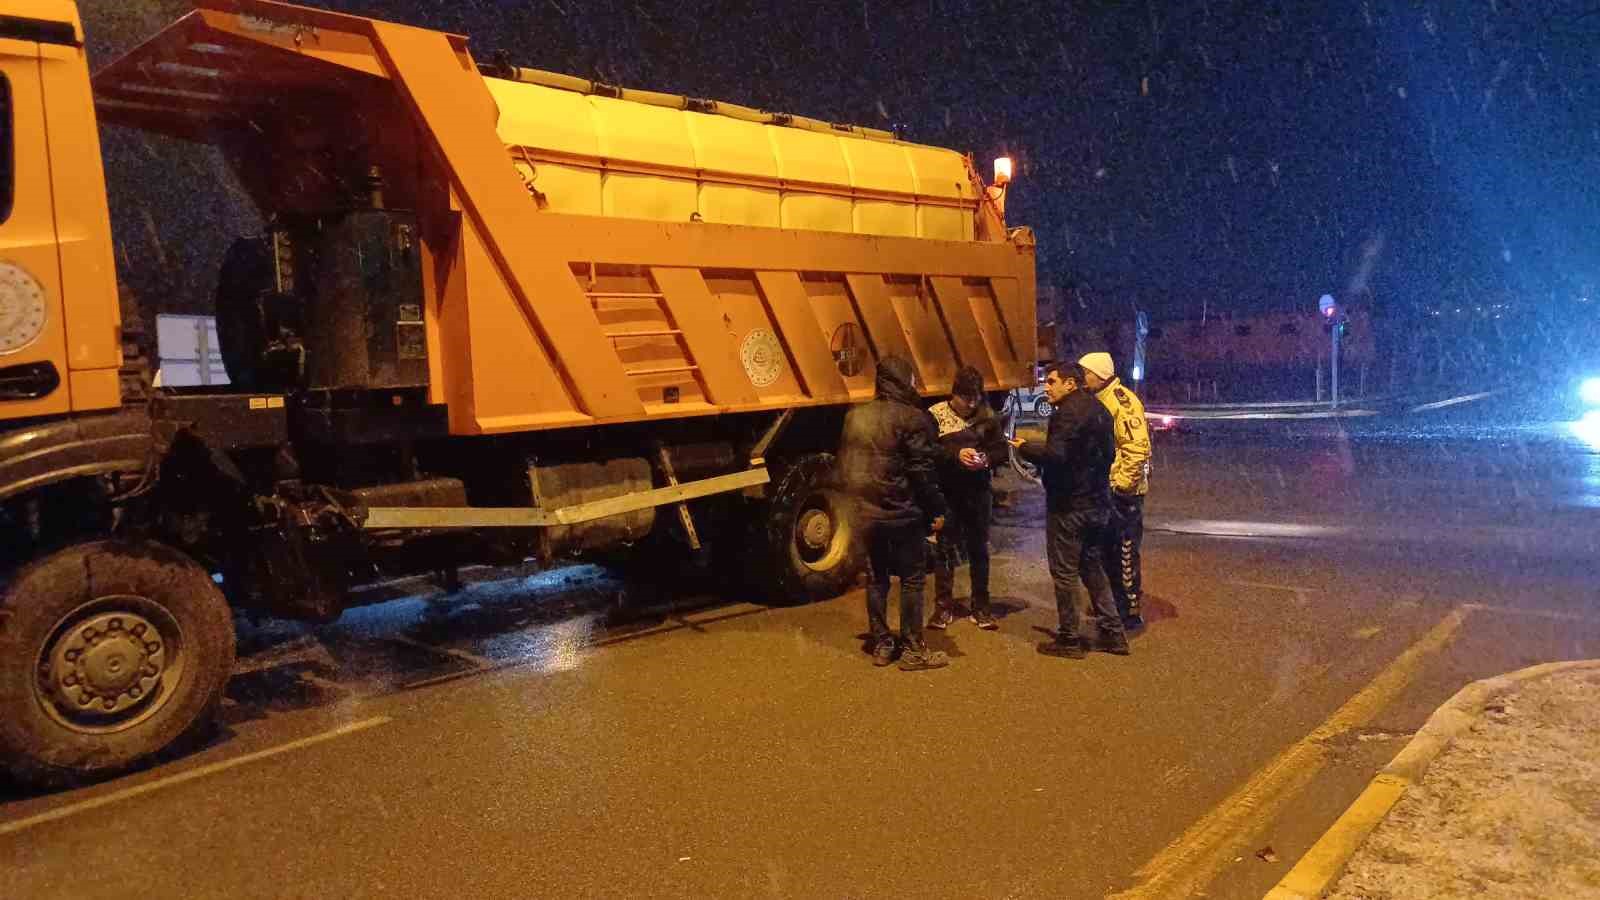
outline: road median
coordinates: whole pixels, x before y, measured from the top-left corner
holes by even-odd
[[[1430,768],[1445,752],[1482,722],[1489,711],[1504,711],[1503,700],[1518,691],[1557,676],[1584,678],[1589,685],[1600,670],[1600,659],[1540,665],[1469,684],[1438,709],[1399,754],[1370,782],[1366,790],[1266,896],[1266,900],[1307,900],[1328,896],[1390,815],[1420,789],[1444,797],[1444,805],[1468,805],[1473,798],[1461,796],[1471,779],[1454,778],[1446,784],[1423,781]],[[1459,840],[1447,847],[1452,838],[1427,823],[1428,809],[1418,809],[1407,813],[1407,826],[1422,833],[1420,838],[1396,835],[1396,841],[1412,843],[1407,848],[1379,854],[1362,878],[1383,881],[1386,892],[1414,890],[1416,896],[1442,895],[1438,880],[1456,877],[1455,873],[1439,869],[1451,865],[1449,854],[1470,852],[1469,841]],[[1506,788],[1510,773],[1486,772],[1484,768],[1504,761],[1504,753],[1496,754],[1494,744],[1473,749],[1474,756],[1459,767]],[[1518,721],[1495,724],[1526,730],[1547,727],[1531,714]],[[1491,881],[1522,877],[1520,873],[1497,870]],[[1453,824],[1470,828],[1470,817],[1456,816]],[[1436,854],[1415,845],[1431,841],[1438,846]],[[1518,770],[1539,771],[1539,764],[1523,762]],[[1586,723],[1576,721],[1558,726],[1580,730]],[[1563,808],[1553,803],[1540,812]],[[1533,785],[1529,793],[1536,796],[1541,786]],[[1394,859],[1410,860],[1395,866]]]

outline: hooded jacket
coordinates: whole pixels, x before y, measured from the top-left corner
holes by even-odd
[[[936,434],[932,417],[920,407],[909,363],[896,357],[886,357],[877,364],[876,399],[851,409],[845,417],[840,457],[840,472],[843,486],[856,501],[859,515],[868,523],[896,526],[923,525],[947,513],[947,505],[939,485],[936,463]]]

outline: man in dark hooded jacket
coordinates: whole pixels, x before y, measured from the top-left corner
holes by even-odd
[[[946,653],[928,650],[923,640],[923,599],[928,553],[927,535],[942,528],[947,509],[936,471],[935,431],[932,417],[920,407],[910,363],[893,355],[878,361],[875,400],[851,409],[844,421],[839,468],[843,485],[855,501],[856,517],[863,529],[869,560],[867,607],[875,665],[890,665],[897,648],[887,624],[887,599],[891,575],[900,577],[900,668],[910,670],[937,668],[949,664]]]

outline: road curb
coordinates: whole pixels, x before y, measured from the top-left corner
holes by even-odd
[[[1491,700],[1523,682],[1575,670],[1600,669],[1600,659],[1542,664],[1468,684],[1436,710],[1395,758],[1375,776],[1364,791],[1264,898],[1264,900],[1319,900],[1332,887],[1362,844],[1412,785],[1421,781],[1430,764],[1450,743],[1478,720]]]

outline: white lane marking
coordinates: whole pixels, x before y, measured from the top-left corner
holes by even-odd
[[[378,716],[346,724],[338,728],[281,745],[230,759],[216,762],[160,779],[71,804],[11,822],[0,823],[0,836],[15,834],[38,825],[64,819],[74,815],[103,807],[274,756],[309,747],[323,742],[388,723],[393,720],[387,716]]]
[[[1499,614],[1527,616],[1561,621],[1600,622],[1600,611],[1587,614],[1535,608],[1524,608],[1511,606],[1468,603],[1467,607],[1476,611]]]
[[[1296,538],[1333,537],[1345,534],[1350,530],[1344,527],[1312,524],[1219,520],[1177,520],[1164,522],[1152,522],[1146,530],[1185,534],[1227,537],[1263,537]]]
[[[383,639],[409,646],[449,656],[468,663],[479,669],[487,669],[497,665],[497,661],[465,651],[448,647],[429,644],[403,635],[386,635]]]
[[[1242,580],[1228,580],[1223,583],[1232,585],[1297,593],[1301,593],[1320,590],[1319,589],[1294,585],[1284,585]]]
[[[1240,580],[1230,580],[1223,582],[1229,585],[1283,592],[1291,594],[1293,605],[1303,608],[1311,605],[1311,599],[1309,595],[1313,592],[1320,592],[1319,589],[1292,585],[1282,585]]]
[[[1499,391],[1489,391],[1455,397],[1430,403],[1426,403],[1410,408],[1410,412],[1432,411],[1487,398],[1499,393]]]

